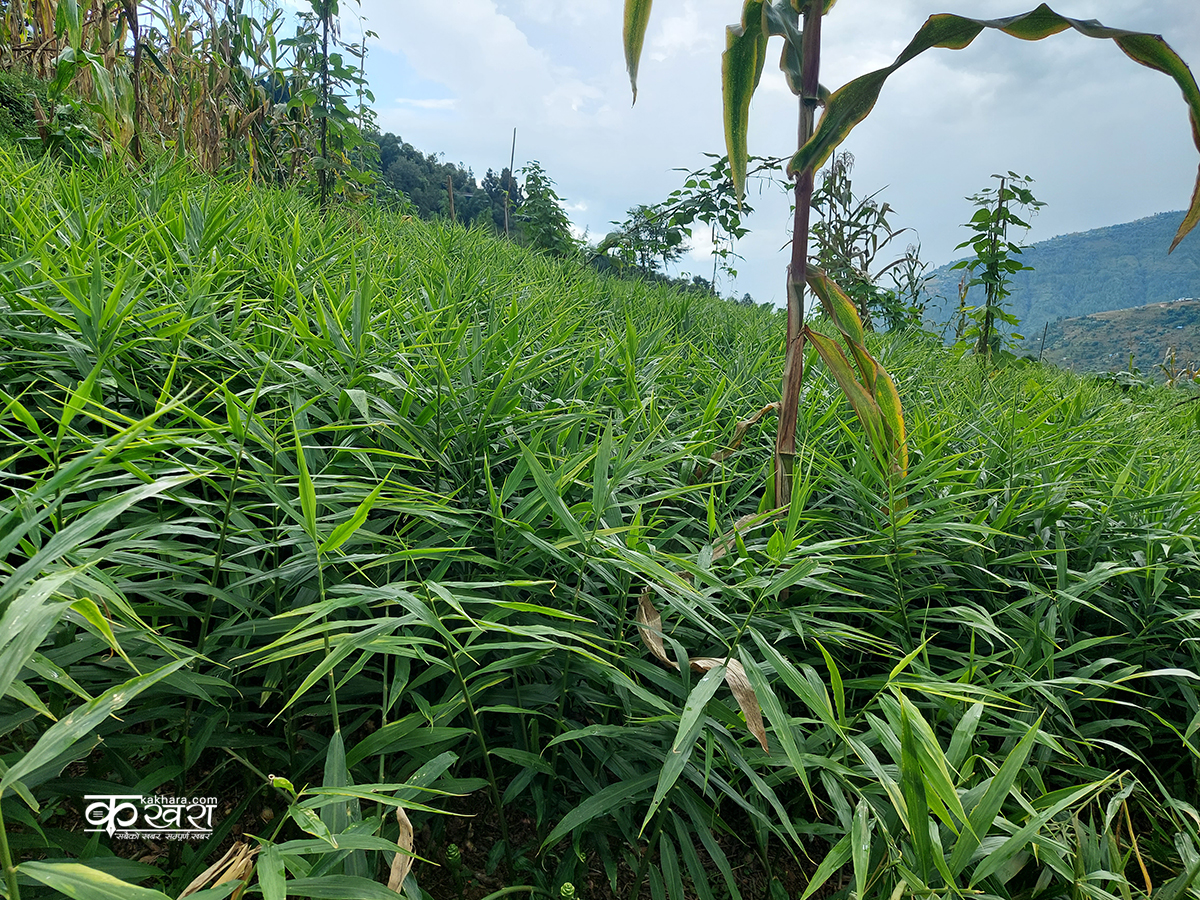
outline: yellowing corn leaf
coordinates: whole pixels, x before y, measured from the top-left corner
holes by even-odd
[[[802,172],[808,167],[819,168],[859,122],[866,118],[877,101],[883,85],[892,73],[928,49],[941,48],[958,50],[969,46],[984,29],[994,29],[1026,41],[1040,40],[1070,29],[1092,38],[1113,40],[1124,53],[1136,62],[1170,76],[1181,89],[1187,106],[1195,144],[1200,151],[1200,88],[1187,66],[1161,36],[1106,27],[1094,20],[1080,20],[1063,17],[1044,3],[1026,14],[992,20],[975,19],[949,14],[932,15],[891,65],[853,80],[830,95],[818,127],[812,137],[795,155],[789,165],[789,173]],[[1200,178],[1198,174],[1196,186],[1186,215],[1171,245],[1172,250],[1200,221]]]
[[[731,174],[739,204],[743,193],[748,161],[748,124],[750,101],[760,81],[765,62],[768,34],[764,26],[764,0],[745,0],[740,24],[726,27],[726,49],[722,55],[722,82],[725,134]]]
[[[856,377],[849,361],[833,340],[805,328],[805,336],[811,340],[846,395],[864,427],[880,459],[885,461],[892,473],[903,476],[907,472],[908,458],[905,427],[900,399],[893,380],[866,348],[864,330],[854,304],[841,288],[818,268],[808,267],[807,282],[841,333],[854,358],[861,377]]]
[[[393,891],[399,893],[413,863],[413,856],[397,853],[393,858],[389,875],[388,888]],[[411,853],[414,848],[414,833],[412,825],[403,808],[397,806],[396,811],[397,820],[399,827],[399,833],[396,844]]]
[[[652,0],[626,0],[624,10],[623,34],[626,63],[630,79],[634,102],[636,102],[637,90],[637,74],[642,48],[651,10]]]
[[[883,454],[884,459],[888,458],[882,415],[876,400],[856,377],[853,367],[838,346],[831,338],[816,332],[808,331],[807,336],[833,375],[866,430],[872,446]]]

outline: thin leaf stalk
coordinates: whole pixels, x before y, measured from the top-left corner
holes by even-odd
[[[0,808],[0,863],[3,867],[9,900],[20,900],[20,892],[17,877],[16,868],[13,864],[7,836],[7,831],[2,812]]]
[[[489,790],[496,810],[501,837],[504,843],[506,860],[511,861],[512,849],[509,839],[506,819],[495,773],[490,757],[490,752],[470,691],[460,667],[454,648],[449,642],[444,640],[443,644],[446,648],[449,661],[456,679],[463,693],[464,702],[468,711],[474,732],[481,750],[489,784]]]

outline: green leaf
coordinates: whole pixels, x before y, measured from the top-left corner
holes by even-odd
[[[1102,780],[1085,785],[1064,797],[1056,803],[1033,817],[1021,828],[1015,832],[997,848],[990,850],[971,875],[970,886],[972,887],[995,872],[1019,853],[1024,851],[1035,835],[1050,821],[1072,806],[1079,804],[1091,795],[1097,793],[1116,780],[1119,775],[1113,774]]]
[[[1004,761],[996,775],[992,778],[983,796],[972,810],[968,811],[968,825],[960,834],[949,862],[950,871],[956,875],[962,872],[984,837],[989,834],[1003,803],[1030,754],[1035,743],[1041,720],[1040,716]]]
[[[725,678],[726,666],[721,664],[708,671],[692,689],[685,702],[678,729],[670,751],[660,772],[655,793],[642,824],[642,832],[651,820],[654,814],[678,779],[690,757],[703,726],[705,707]]]
[[[172,900],[167,895],[155,890],[132,885],[97,869],[76,863],[23,862],[17,868],[18,873],[41,883],[60,894],[73,900]]]
[[[174,662],[145,675],[139,676],[111,689],[95,699],[77,708],[46,731],[31,750],[19,759],[0,779],[0,795],[17,780],[63,753],[79,739],[139,694],[189,663],[191,658]]]
[[[743,195],[748,161],[748,129],[749,109],[752,97],[759,84],[764,65],[768,35],[764,27],[764,0],[745,0],[740,24],[728,26],[726,30],[726,48],[722,55],[722,88],[725,134],[731,174],[739,204]]]
[[[751,685],[767,719],[771,722],[790,763],[796,771],[810,798],[815,804],[804,759],[796,739],[791,719],[786,713],[762,670],[746,649],[742,646],[739,650],[739,656]]]
[[[1124,53],[1136,62],[1170,76],[1181,89],[1188,108],[1194,143],[1200,151],[1200,88],[1187,66],[1161,36],[1106,27],[1094,20],[1079,20],[1062,16],[1043,3],[1029,13],[994,20],[974,19],[951,14],[939,14],[930,17],[891,65],[852,80],[830,96],[819,124],[811,139],[796,153],[789,164],[789,174],[820,167],[858,124],[871,112],[888,77],[900,67],[931,48],[964,49],[985,29],[994,29],[1027,41],[1041,40],[1071,28],[1090,38],[1113,40]],[[1200,179],[1199,175],[1188,210],[1171,245],[1171,251],[1200,221]]]
[[[311,479],[297,426],[293,420],[293,431],[295,440],[297,464],[299,475],[299,491],[303,515],[306,529],[311,539],[316,543],[318,538],[316,522],[316,501],[315,490]]]
[[[869,868],[872,824],[869,802],[861,798],[855,810],[851,832],[852,846],[851,845],[855,891],[858,898],[864,898],[870,873]]]
[[[909,833],[916,856],[916,865],[923,882],[928,884],[933,863],[933,849],[929,828],[930,823],[925,786],[925,779],[917,749],[917,743],[910,719],[910,707],[901,705],[901,790],[905,801]]]
[[[852,834],[845,834],[825,857],[812,875],[804,892],[798,900],[806,900],[822,887],[828,879],[851,859],[852,853]]]
[[[269,842],[263,849],[257,861],[258,882],[263,894],[263,900],[285,900],[287,896],[284,865],[278,846]]]
[[[626,806],[637,799],[641,793],[658,780],[659,776],[655,771],[638,777],[612,784],[586,799],[564,817],[542,843],[542,849],[551,847],[575,829],[619,807]]]
[[[321,545],[319,549],[320,553],[329,553],[341,547],[358,529],[366,520],[370,511],[386,483],[386,479],[379,483],[357,507],[349,520],[338,525]]]
[[[634,103],[636,103],[637,91],[637,74],[653,0],[626,0],[624,9],[623,30],[623,41],[627,69],[630,79]]]

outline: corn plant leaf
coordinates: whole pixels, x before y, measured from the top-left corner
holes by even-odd
[[[739,202],[743,194],[748,162],[748,129],[749,109],[752,97],[759,84],[764,66],[768,36],[764,20],[764,0],[745,0],[740,24],[728,26],[726,30],[726,48],[722,55],[722,88],[725,135],[731,175]]]
[[[830,279],[824,271],[815,266],[807,266],[806,271],[806,282],[821,302],[827,314],[852,348],[865,353],[865,335],[863,325],[853,302],[839,285]],[[867,366],[855,352],[865,385],[870,383],[865,380],[874,375],[873,367]]]
[[[0,795],[13,783],[61,754],[83,736],[139,694],[189,663],[191,658],[176,661],[153,671],[120,684],[91,701],[82,705],[56,723],[44,733],[31,750],[15,762],[0,780]]]
[[[883,461],[890,459],[889,445],[884,428],[882,413],[875,399],[858,380],[850,363],[835,342],[826,336],[805,327],[804,333],[807,339],[811,341],[819,354],[830,370],[866,430],[870,444]]]
[[[624,8],[623,27],[623,40],[626,64],[630,80],[634,103],[636,103],[637,91],[637,77],[641,53],[652,7],[652,0],[626,0]]]
[[[785,40],[780,61],[780,68],[786,78],[789,88],[794,95],[798,96],[802,95],[802,32],[799,26],[798,12],[794,7],[765,3],[763,9],[764,23],[771,36],[780,36]]]
[[[1200,88],[1187,66],[1161,36],[1106,27],[1094,20],[1080,20],[1061,16],[1044,3],[1028,13],[999,19],[976,19],[950,14],[939,14],[930,17],[891,65],[852,80],[830,96],[819,124],[811,139],[795,154],[789,165],[789,173],[820,167],[856,126],[871,112],[888,77],[902,66],[927,50],[935,48],[964,49],[985,29],[994,29],[1026,41],[1040,40],[1070,29],[1092,38],[1113,40],[1124,53],[1136,62],[1170,76],[1180,88],[1188,107],[1194,143],[1200,151]],[[1200,174],[1187,212],[1171,245],[1172,251],[1200,220],[1200,179]]]
[[[892,378],[877,361],[871,358],[875,371],[873,396],[880,411],[883,426],[889,442],[889,459],[894,473],[902,475],[907,474],[908,464],[908,454],[906,428],[899,394]]]

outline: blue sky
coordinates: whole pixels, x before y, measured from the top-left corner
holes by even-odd
[[[367,67],[382,130],[482,173],[507,164],[513,127],[517,127],[517,164],[537,158],[557,184],[573,222],[595,242],[635,204],[658,202],[682,183],[677,167],[703,166],[703,152],[723,152],[719,78],[725,26],[741,15],[736,0],[656,0],[643,58],[637,104],[632,106],[621,50],[621,0],[431,0],[363,0],[360,11],[344,3],[344,30],[357,32],[357,13],[380,36],[369,43]],[[988,185],[991,173],[1012,169],[1035,178],[1035,194],[1048,204],[1034,221],[1030,241],[1186,207],[1200,162],[1178,90],[1169,78],[1132,63],[1112,44],[1069,32],[1031,45],[989,32],[964,52],[932,51],[892,76],[875,111],[843,147],[855,154],[855,191],[881,194],[896,210],[892,225],[913,227],[927,259],[940,264],[951,259],[973,209],[964,197]],[[950,11],[983,18],[1015,14],[1037,5],[1033,0],[951,0],[944,5],[919,0],[841,0],[826,19],[821,81],[831,88],[891,61],[930,13]],[[1195,70],[1200,63],[1200,4],[1193,0],[1060,0],[1052,5],[1063,14],[1162,35]],[[722,290],[782,303],[789,202],[782,192],[757,197],[736,284],[722,283]],[[751,153],[783,156],[795,148],[795,103],[774,63],[775,46],[751,113]],[[701,240],[681,268],[707,276],[712,265]]]

